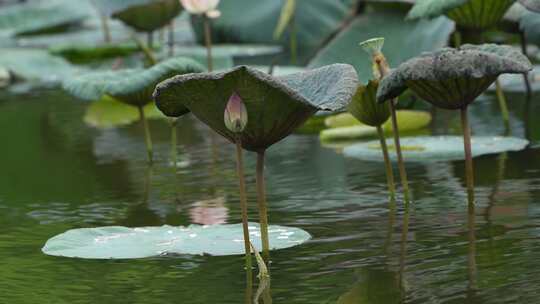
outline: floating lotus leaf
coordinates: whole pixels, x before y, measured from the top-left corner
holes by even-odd
[[[179,15],[182,10],[182,6],[178,0],[153,0],[155,1],[150,1],[146,4],[131,6],[125,10],[112,14],[113,18],[121,20],[122,22],[140,32],[150,32],[161,28],[169,24],[173,19]]]
[[[0,31],[7,31],[14,35],[26,35],[42,33],[57,30],[67,26],[81,22],[89,16],[87,12],[90,7],[81,1],[60,0],[47,0],[49,1],[30,2],[22,4],[8,6],[0,8]]]
[[[205,71],[204,67],[195,61],[187,58],[173,58],[160,63],[148,69],[128,69],[115,71],[97,72],[91,73],[72,79],[65,81],[63,85],[66,90],[75,96],[84,100],[88,100],[92,101],[101,99],[105,95],[109,95],[122,102],[136,106],[143,105],[152,102],[152,93],[157,83],[175,75],[189,73],[195,73]],[[185,109],[180,112],[186,113]]]
[[[409,137],[403,138],[401,142],[404,159],[408,162],[431,162],[461,160],[465,159],[463,147],[463,138],[459,136],[421,136],[417,137]],[[513,137],[486,137],[472,137],[472,153],[473,157],[489,154],[495,154],[510,151],[519,151],[524,149],[529,143],[527,140]],[[383,161],[383,157],[381,153],[380,142],[377,140],[349,146],[344,149],[344,155],[350,157],[358,158],[367,161]],[[393,141],[387,139],[388,149],[394,149]],[[392,160],[396,161],[395,153],[390,153]]]
[[[380,103],[400,95],[408,88],[412,89],[416,94],[425,100],[439,107],[447,109],[460,109],[471,103],[495,81],[500,74],[509,73],[525,73],[531,70],[532,66],[528,58],[519,51],[511,47],[491,44],[482,45],[465,45],[458,49],[447,48],[431,53],[427,53],[403,63],[389,75],[382,80],[379,87],[377,98]]]
[[[495,25],[502,19],[506,12],[516,0],[428,0],[418,0],[407,16],[409,19],[424,18],[433,18],[445,15],[455,21],[460,27],[472,29],[485,29]]]
[[[66,44],[53,46],[49,50],[51,54],[61,56],[74,63],[87,63],[93,61],[106,59],[120,57],[124,57],[140,51],[140,48],[134,43],[125,43],[121,44],[106,44],[97,46],[95,45]]]
[[[370,81],[367,86],[360,85],[357,91],[348,107],[348,111],[357,119],[364,124],[369,126],[376,127],[385,123],[390,117],[391,113],[388,104],[380,104],[376,102],[376,97],[378,86],[378,81]]]
[[[333,111],[344,108],[349,102],[357,89],[357,75],[352,66],[343,64],[336,64],[305,72],[275,77],[250,67],[241,66],[225,72],[182,75],[171,78],[159,84],[154,95],[158,107],[166,116],[175,116],[185,107],[201,120],[227,139],[234,141],[236,136],[225,127],[223,113],[230,96],[235,92],[242,98],[248,112],[248,123],[241,135],[241,142],[245,149],[258,152],[267,148],[287,136],[318,110]]]
[[[520,3],[528,9],[535,12],[540,13],[540,1],[538,0],[518,0]]]
[[[409,59],[419,55],[423,52],[436,50],[446,46],[450,35],[454,30],[454,26],[451,21],[443,17],[432,20],[404,21],[405,13],[393,11],[376,11],[368,14],[360,15],[347,27],[323,48],[319,52],[310,63],[309,68],[317,67],[337,62],[349,63],[356,67],[361,83],[366,84],[372,79],[372,57],[358,46],[358,43],[375,37],[385,37],[385,46],[384,53],[390,65],[394,67]]]
[[[131,106],[106,96],[100,100],[92,102],[85,113],[84,122],[93,127],[104,129],[127,125],[140,120],[140,115],[137,109]],[[145,115],[146,119],[160,118],[165,117],[157,109],[152,102],[144,107]]]
[[[41,251],[48,255],[76,258],[95,259],[136,259],[168,255],[201,255],[206,254],[216,256],[239,255],[244,254],[243,232],[241,224],[232,224],[230,225],[217,225],[207,226],[193,225],[186,227],[175,227],[171,226],[132,228],[115,226],[94,228],[73,229],[49,239]],[[298,228],[270,225],[269,230],[270,245],[272,250],[288,248],[302,244],[311,238],[310,233]],[[251,240],[256,248],[261,248],[260,239],[260,229],[258,224],[249,223],[249,228]]]
[[[349,124],[348,126],[344,126],[344,122],[351,120],[346,116],[353,117],[349,114],[342,114],[340,120],[340,127],[333,128],[321,131],[320,136],[321,141],[327,142],[330,141],[338,141],[351,140],[368,137],[372,137],[377,135],[377,131],[375,127],[369,126],[361,123],[356,120],[353,124]],[[417,131],[427,127],[431,123],[432,118],[430,113],[422,111],[399,110],[397,113],[397,119],[401,134],[402,133]],[[388,121],[383,124],[383,130],[386,135],[392,135],[392,126],[391,121]]]

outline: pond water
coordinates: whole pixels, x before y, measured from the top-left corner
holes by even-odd
[[[509,95],[512,111],[512,135],[529,139],[533,143],[527,150],[475,158],[478,203],[474,214],[469,216],[465,197],[463,161],[407,164],[414,201],[407,209],[399,199],[394,205],[387,200],[383,164],[345,158],[339,151],[321,145],[315,135],[293,135],[270,149],[267,155],[267,186],[271,223],[299,227],[311,233],[314,239],[301,246],[272,253],[271,295],[274,303],[531,303],[540,299],[540,120],[540,104],[533,99],[529,104],[518,96]],[[182,118],[177,132],[181,163],[176,172],[169,163],[170,131],[167,121],[151,121],[157,161],[151,168],[147,167],[144,139],[138,124],[115,129],[98,130],[85,125],[83,117],[87,105],[57,91],[37,91],[30,94],[0,96],[1,173],[0,178],[0,303],[242,303],[251,296],[246,285],[242,257],[181,256],[119,261],[78,260],[46,256],[40,250],[48,238],[72,228],[114,225],[139,226],[239,223],[240,217],[233,147],[191,117]],[[479,135],[501,135],[504,130],[495,100],[489,95],[471,107],[473,132]],[[457,112],[438,111],[431,127],[432,134],[459,134],[459,117]],[[253,155],[246,155],[251,219],[256,219]],[[255,280],[252,291],[256,291],[259,282]]]

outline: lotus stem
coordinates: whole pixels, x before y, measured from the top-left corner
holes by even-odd
[[[144,43],[134,32],[131,36],[139,48],[143,53],[151,65],[153,65],[157,64],[157,60],[154,55],[151,49],[146,45]]]
[[[495,81],[496,89],[496,93],[499,104],[500,109],[502,114],[505,127],[506,131],[510,129],[509,113],[506,98],[503,91],[499,80],[498,79]]]
[[[103,33],[104,37],[104,42],[107,43],[111,43],[112,39],[109,25],[107,16],[104,14],[100,12],[99,12],[101,23]]]
[[[385,165],[387,182],[388,186],[388,191],[389,189],[391,199],[395,199],[395,186],[392,166],[389,155],[385,137],[384,132],[381,126],[380,125],[376,127],[379,138],[384,159]]]
[[[147,120],[145,116],[144,110],[143,106],[139,105],[138,107],[140,118],[144,131],[146,145],[147,149],[148,157],[148,162],[152,164],[153,158],[153,152],[151,136]]]
[[[246,271],[251,271],[252,267],[251,252],[251,246],[249,233],[248,216],[247,204],[246,187],[245,179],[244,174],[243,153],[241,143],[241,139],[237,137],[236,142],[236,157],[237,171],[239,186],[240,202],[242,218],[243,234],[244,238],[245,252],[245,263]]]
[[[391,118],[393,131],[394,141],[398,163],[399,170],[401,182],[403,189],[405,202],[408,203],[410,198],[408,180],[403,158],[402,153],[400,141],[399,130],[395,105],[396,99],[389,101],[389,105],[391,112]]]
[[[520,31],[520,38],[522,53],[526,56],[528,56],[527,45],[527,41],[525,33],[522,31]],[[532,94],[531,84],[528,75],[528,73],[524,73],[523,75],[526,89],[526,93],[527,99],[531,98]]]
[[[176,118],[172,118],[170,123],[171,127],[171,160],[173,164],[173,168],[177,168],[177,125],[178,119]]]
[[[265,186],[264,173],[265,151],[257,153],[256,177],[257,197],[260,221],[261,239],[263,256],[267,262],[270,257],[270,250],[268,230],[268,221],[267,210],[266,193]]]
[[[468,288],[469,292],[473,291],[476,287],[477,275],[476,252],[476,246],[475,223],[475,207],[474,203],[470,203],[468,207],[468,282]]]
[[[466,160],[466,181],[467,185],[468,201],[469,205],[474,205],[474,175],[472,155],[471,144],[471,136],[468,118],[467,107],[463,107],[461,110],[461,119],[462,127],[464,142],[464,148]]]
[[[208,71],[211,72],[213,71],[213,64],[212,47],[212,43],[210,18],[204,15],[203,19],[205,36],[205,41],[207,52],[207,59]]]
[[[405,288],[404,283],[404,276],[406,260],[407,252],[407,246],[409,226],[409,220],[410,214],[409,212],[410,206],[409,202],[405,202],[405,206],[403,218],[402,229],[400,244],[399,272],[398,276],[399,278],[399,285],[402,290],[406,289]]]
[[[297,36],[296,23],[296,19],[294,15],[293,16],[289,26],[290,33],[291,63],[293,64],[297,64],[298,62],[298,53]]]
[[[175,50],[175,26],[174,21],[171,21],[168,27],[169,33],[168,41],[169,51],[169,56],[172,57],[174,56]]]

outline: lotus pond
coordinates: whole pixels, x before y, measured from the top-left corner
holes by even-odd
[[[0,1],[0,169],[0,303],[322,303],[537,303],[540,296],[540,136],[538,83],[540,1],[534,0],[360,0],[222,0],[80,0]],[[241,9],[248,18],[238,18]]]

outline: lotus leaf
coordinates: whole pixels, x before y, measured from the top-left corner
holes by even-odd
[[[182,10],[182,6],[178,0],[149,0],[145,3],[129,6],[124,10],[118,11],[112,14],[112,17],[119,20],[138,31],[143,32],[151,32],[161,28],[170,23],[173,19],[179,15]]]
[[[84,100],[88,100],[92,101],[101,99],[105,95],[111,96],[125,103],[130,104],[135,106],[144,105],[152,101],[152,93],[156,84],[163,80],[179,74],[202,72],[206,69],[194,60],[179,57],[170,59],[160,63],[148,69],[128,69],[115,71],[99,72],[90,73],[76,78],[65,81],[63,85],[66,90],[75,96]],[[180,112],[186,113],[185,109]]]
[[[409,137],[403,138],[401,143],[403,149],[404,157],[407,161],[422,162],[431,162],[461,160],[465,158],[463,150],[463,138],[459,136],[440,136],[436,137],[421,136],[417,137]],[[529,143],[527,140],[513,137],[472,137],[472,156],[474,157],[489,154],[495,154],[510,151],[519,151],[524,149]],[[383,161],[380,145],[379,141],[371,141],[349,146],[344,149],[344,155],[350,157],[358,158],[367,161]],[[392,141],[387,141],[390,150],[393,146]],[[391,157],[395,161],[395,156],[391,152]]]
[[[357,88],[357,75],[352,66],[343,64],[336,64],[305,72],[275,77],[250,67],[242,66],[223,72],[180,75],[167,80],[158,85],[154,94],[158,108],[167,116],[176,116],[186,107],[198,118],[217,132],[234,143],[237,136],[226,128],[223,119],[224,110],[230,96],[235,92],[241,97],[247,108],[249,120],[246,128],[241,135],[241,143],[245,149],[256,152],[260,152],[287,136],[295,129],[302,124],[313,114],[319,110],[333,111],[344,108],[352,98]]]
[[[125,104],[105,95],[101,100],[92,102],[85,113],[84,120],[90,126],[103,129],[106,129],[130,124],[139,120],[139,112],[134,107]],[[157,109],[153,103],[144,106],[145,117],[149,119],[158,118],[162,118],[163,116]]]
[[[490,44],[482,45],[465,45],[458,49],[447,48],[431,53],[427,53],[403,63],[388,76],[383,79],[378,90],[377,98],[380,103],[400,95],[408,88],[412,89],[417,95],[435,105],[447,109],[462,109],[472,102],[494,82],[500,74],[509,73],[525,73],[531,70],[532,66],[527,57],[513,47]]]
[[[56,45],[48,49],[51,54],[61,56],[74,63],[83,63],[117,57],[124,57],[140,51],[140,49],[135,43],[124,43],[122,44],[106,44],[97,46],[95,45],[79,45],[81,44],[74,45],[72,44]]]
[[[92,228],[73,229],[49,239],[41,251],[48,255],[74,258],[97,259],[134,259],[170,255],[201,255],[205,254],[217,256],[239,255],[244,253],[242,224],[231,224],[229,225],[217,225],[207,226],[193,225],[186,227],[176,227],[170,226],[131,228],[115,226]],[[271,239],[272,249],[283,249],[299,245],[307,241],[311,238],[310,234],[302,229],[282,226],[269,226],[269,235]],[[249,232],[252,237],[252,241],[255,247],[261,249],[259,237],[260,233],[259,224],[249,223]]]
[[[390,117],[390,108],[385,104],[377,104],[376,97],[378,86],[378,81],[370,81],[367,86],[360,85],[356,93],[348,107],[348,111],[357,119],[364,124],[374,127],[384,124]]]

